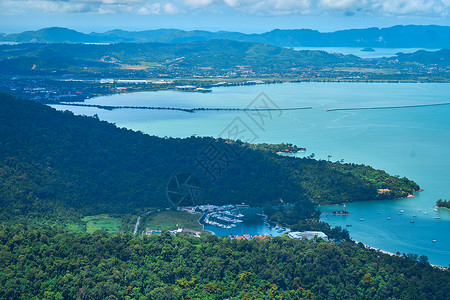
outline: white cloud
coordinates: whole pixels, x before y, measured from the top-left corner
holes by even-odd
[[[237,0],[224,0],[224,3],[230,7],[234,7],[238,6],[241,1]]]
[[[172,15],[173,14],[177,14],[181,13],[181,10],[176,6],[172,3],[165,3],[163,7],[164,13]]]
[[[355,14],[377,16],[417,16],[444,17],[449,15],[450,9],[450,0],[0,0],[0,14],[37,13],[81,13],[85,12],[96,13],[118,13],[159,14],[174,14],[194,12],[198,10],[205,12],[220,11],[226,9],[238,11],[250,15],[290,15],[301,14],[324,15],[350,15]]]
[[[362,7],[367,6],[367,2],[369,1],[361,0],[320,0],[319,3],[319,7],[320,7],[325,10],[352,10],[356,8],[357,7]]]
[[[189,7],[196,8],[206,7],[211,5],[211,4],[216,1],[213,0],[184,0],[185,4]]]
[[[402,0],[392,0],[390,1],[384,1],[382,4],[382,10],[387,14],[393,14],[391,15],[399,14],[404,15],[422,13],[420,14],[432,13],[442,11],[442,6],[438,5],[435,5],[434,1],[428,1],[418,0],[414,1]],[[444,3],[441,4],[445,5]]]

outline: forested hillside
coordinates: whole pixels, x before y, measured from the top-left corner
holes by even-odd
[[[390,299],[447,299],[450,292],[450,273],[431,267],[424,258],[409,254],[402,257],[395,257],[366,249],[360,244],[348,243],[342,244],[320,241],[308,241],[292,240],[285,236],[271,239],[233,240],[228,238],[172,236],[167,234],[138,237],[127,235],[110,235],[103,233],[76,235],[54,229],[3,225],[0,231],[0,299],[203,299]]]
[[[184,201],[219,204],[244,202],[251,205],[277,204],[281,198],[284,202],[298,204],[305,208],[303,217],[315,215],[315,208],[311,203],[335,203],[404,197],[419,189],[418,185],[408,179],[395,177],[369,167],[279,156],[271,152],[257,150],[242,143],[201,137],[184,139],[160,138],[116,127],[112,124],[91,117],[75,116],[69,112],[60,112],[48,107],[31,101],[21,100],[5,94],[0,94],[0,186],[1,208],[3,216],[46,214],[75,212],[85,214],[131,212],[149,207],[166,207],[172,204],[167,202],[166,189],[172,176],[179,173],[192,173],[201,183],[202,194],[197,198]],[[210,151],[211,147],[227,153],[226,160],[222,159],[222,171],[212,174],[204,167],[206,151]],[[390,189],[392,193],[378,194],[379,188]],[[180,205],[194,203],[182,202],[174,204]]]

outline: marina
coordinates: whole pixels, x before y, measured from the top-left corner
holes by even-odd
[[[219,211],[207,213],[206,214],[203,219],[203,222],[206,224],[215,226],[226,229],[230,229],[236,227],[236,224],[239,223],[243,222],[242,220],[243,214],[237,213],[234,211],[226,210],[222,210],[224,211]]]

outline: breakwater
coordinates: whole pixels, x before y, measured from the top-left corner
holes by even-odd
[[[312,109],[312,107],[307,107],[285,108],[203,108],[205,107],[197,108],[191,108],[169,107],[163,107],[141,106],[109,106],[93,104],[66,103],[62,102],[57,104],[58,105],[74,106],[85,107],[90,107],[102,109],[106,110],[125,109],[133,109],[156,110],[170,110],[181,111],[191,113],[198,111],[280,111],[301,110]]]

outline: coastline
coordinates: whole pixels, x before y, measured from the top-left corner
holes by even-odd
[[[369,249],[374,250],[378,252],[392,256],[394,256],[401,257],[401,256],[391,252],[377,248],[369,246],[361,242],[354,240],[353,240],[355,244],[360,243],[362,243],[366,249]],[[435,268],[437,268],[443,271],[448,271],[449,269],[449,268],[442,266],[436,265],[429,263],[429,265]]]

